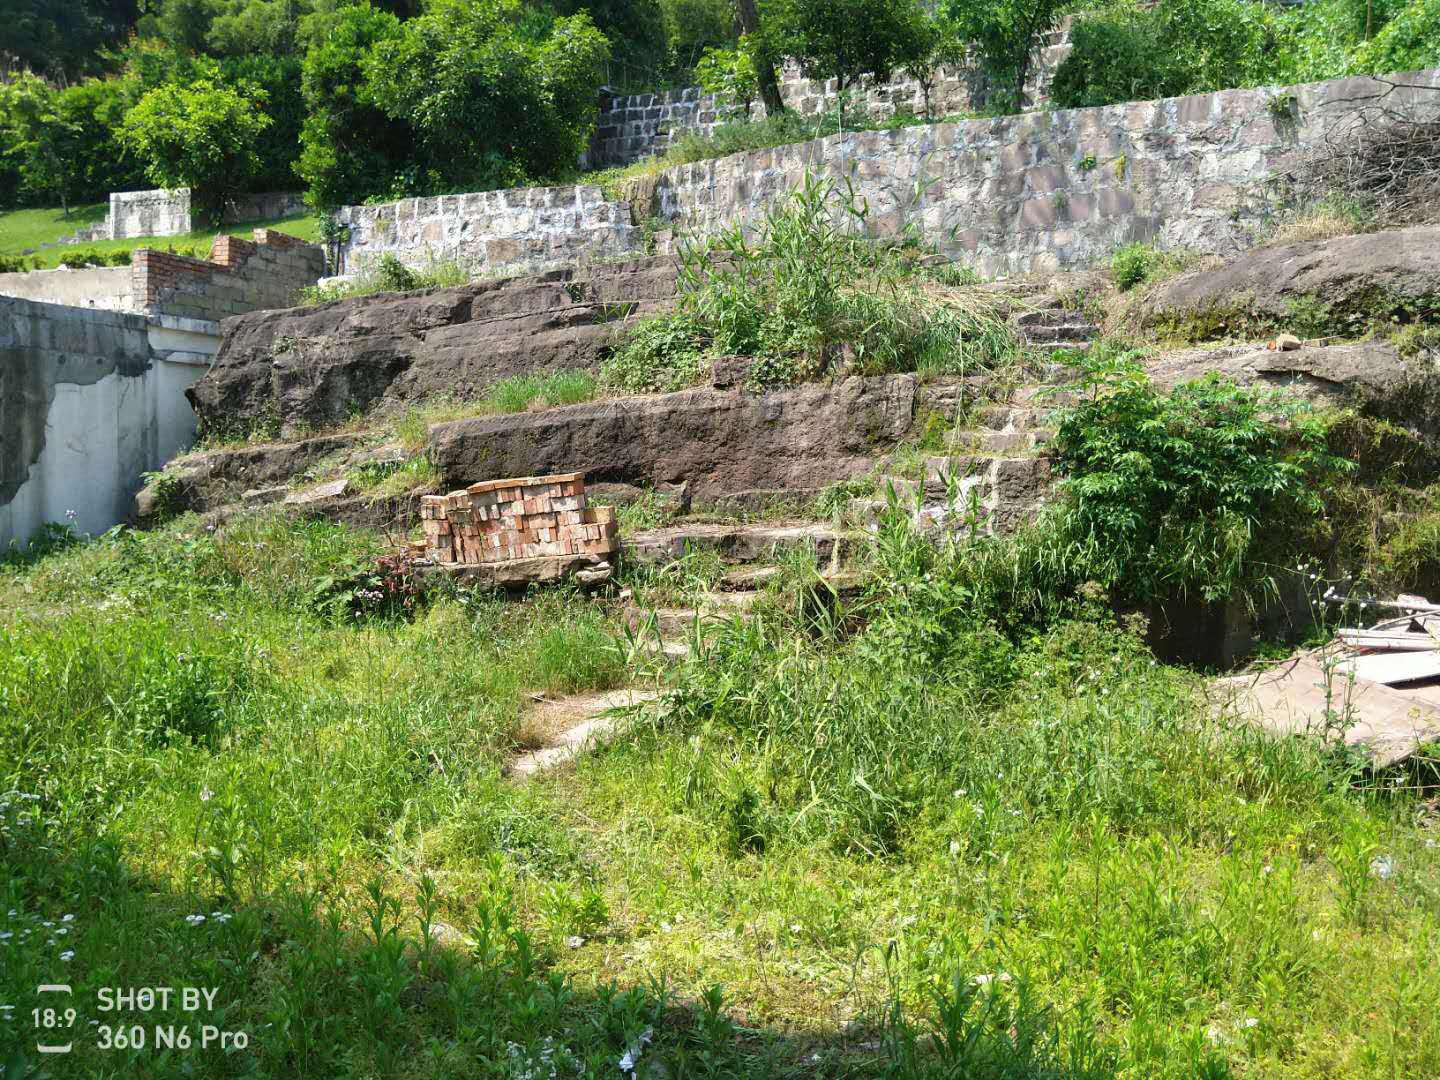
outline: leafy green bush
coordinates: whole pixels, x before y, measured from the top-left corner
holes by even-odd
[[[1263,5],[1246,0],[1164,0],[1149,9],[1123,4],[1080,17],[1072,29],[1072,51],[1057,69],[1051,91],[1051,100],[1060,108],[1083,107],[1188,94],[1229,87],[1251,85],[1273,79],[1274,18]]]
[[[672,314],[642,320],[630,330],[625,340],[601,366],[601,379],[607,386],[629,393],[665,393],[685,388],[698,380],[703,372],[703,344],[705,336],[699,324],[689,316]]]
[[[1174,251],[1161,251],[1151,244],[1136,242],[1120,248],[1111,257],[1111,275],[1120,291],[1126,291],[1140,284],[1164,279],[1184,269],[1194,258],[1194,252]]]
[[[1329,451],[1327,440],[1333,420],[1283,392],[1244,388],[1213,374],[1167,392],[1152,385],[1134,354],[1100,354],[1080,360],[1085,400],[1062,413],[1052,448],[1065,499],[1057,518],[1071,581],[1091,580],[1136,600],[1147,600],[1177,593],[1195,593],[1207,600],[1223,599],[1243,589],[1258,592],[1267,587],[1269,567],[1304,549],[1325,508],[1322,492],[1355,465]]]

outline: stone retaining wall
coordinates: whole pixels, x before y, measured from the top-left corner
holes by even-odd
[[[742,116],[727,110],[723,101],[696,86],[677,90],[601,98],[600,117],[585,161],[593,167],[624,165],[667,150],[681,134],[711,135],[717,126]],[[850,92],[851,107],[874,117],[889,117],[901,112],[927,116],[925,95],[918,81],[899,72],[888,83],[868,83]],[[781,97],[788,108],[803,116],[813,116],[833,108],[838,100],[838,80],[809,80],[792,61],[780,70]],[[942,116],[969,111],[984,94],[974,71],[943,68],[938,72],[930,91],[929,115]],[[1047,37],[1037,55],[1035,72],[1028,89],[1027,99],[1038,107],[1046,102],[1055,70],[1070,52],[1069,33],[1072,18],[1066,17],[1059,29]],[[759,102],[751,104],[749,115],[754,119],[765,115]]]
[[[607,202],[597,185],[569,185],[554,187],[521,188],[469,194],[410,199],[380,205],[343,207],[335,216],[349,230],[349,237],[338,245],[337,271],[346,274],[358,272],[386,253],[417,269],[440,260],[458,260],[476,275],[526,272],[579,262],[620,256],[638,250],[640,231],[632,224],[629,206],[622,202]]]
[[[853,179],[856,195],[868,201],[873,232],[891,236],[913,221],[927,240],[990,276],[1089,265],[1130,241],[1153,241],[1164,247],[1223,253],[1246,245],[1266,206],[1258,186],[1327,138],[1382,121],[1384,111],[1440,117],[1440,68],[1377,79],[1358,77],[1285,88],[1244,89],[1090,109],[1043,112],[877,132],[854,133],[680,166],[631,182],[626,191],[638,220],[654,217],[685,233],[707,234],[736,223],[752,224],[812,172]]]

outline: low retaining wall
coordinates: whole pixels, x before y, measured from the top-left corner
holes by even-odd
[[[145,249],[136,250],[130,270],[135,304],[150,313],[213,321],[253,311],[293,306],[300,288],[316,283],[325,271],[324,249],[272,230],[255,229],[252,241],[221,234],[212,244],[209,261]]]
[[[419,268],[438,260],[458,260],[477,274],[519,273],[630,253],[639,248],[639,231],[632,223],[628,204],[607,202],[598,185],[570,185],[557,187],[525,188],[405,200],[381,205],[342,207],[335,218],[349,230],[349,238],[338,245],[338,273],[355,273],[384,254],[391,254],[406,264]]]
[[[124,266],[109,267],[63,268],[0,274],[0,296],[9,296],[51,303],[109,310],[128,311],[135,310],[131,270]]]
[[[126,517],[144,472],[157,469],[194,439],[195,418],[182,393],[205,372],[216,341],[179,320],[50,304],[0,296],[0,550],[31,538],[45,522],[68,522],[80,532],[100,533]]]
[[[585,160],[590,166],[601,167],[627,164],[666,151],[681,134],[711,135],[716,127],[732,118],[719,98],[696,86],[672,91],[602,97],[598,122]],[[903,111],[926,116],[926,97],[918,81],[899,72],[888,83],[868,83],[850,91],[851,107],[877,117],[887,117]],[[808,80],[793,62],[780,70],[780,95],[787,108],[807,117],[832,109],[838,100],[838,80]],[[930,90],[930,115],[939,116],[969,111],[983,94],[975,72],[944,68],[938,72]],[[1069,34],[1072,18],[1067,16],[1036,53],[1035,73],[1028,86],[1027,99],[1036,106],[1044,106],[1055,71],[1070,51]],[[751,103],[750,116],[764,116],[760,103]]]
[[[871,229],[878,235],[894,235],[912,221],[926,239],[990,276],[1088,265],[1133,240],[1220,254],[1242,246],[1266,208],[1256,186],[1346,126],[1382,121],[1381,111],[1440,117],[1440,68],[1377,79],[1358,77],[1284,88],[1230,90],[1179,98],[843,135],[685,165],[633,181],[626,190],[638,219],[653,216],[691,234],[709,234],[737,222],[749,224],[802,183],[806,171],[852,179],[856,195],[869,203]]]

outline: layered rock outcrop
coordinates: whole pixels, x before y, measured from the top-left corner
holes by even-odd
[[[817,491],[834,482],[868,472],[878,455],[909,432],[915,416],[917,381],[912,375],[896,375],[812,384],[762,395],[705,388],[664,395],[602,401],[537,412],[484,417],[438,425],[431,429],[431,455],[449,484],[565,470],[585,473],[590,482],[687,483],[701,500],[753,492]]]
[[[187,393],[206,431],[249,430],[261,421],[278,422],[282,434],[339,423],[355,413],[441,395],[476,398],[504,377],[556,370],[596,368],[625,319],[667,305],[675,291],[675,267],[667,257],[613,265],[552,272],[408,294],[386,294],[242,316],[224,322],[224,341],[210,372]]]

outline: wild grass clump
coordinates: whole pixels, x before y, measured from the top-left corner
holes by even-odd
[[[1266,245],[1275,246],[1303,242],[1320,241],[1372,231],[1377,227],[1373,212],[1357,200],[1334,196],[1329,196],[1283,213],[1279,218],[1272,233],[1265,241]]]
[[[304,287],[297,295],[297,305],[312,305],[385,293],[397,293],[464,285],[474,279],[475,274],[472,268],[457,259],[432,259],[428,265],[418,269],[408,266],[392,254],[386,253],[347,280],[336,281],[330,284]]]
[[[740,356],[757,358],[749,380],[756,389],[787,385],[838,371],[871,375],[904,370],[944,375],[992,367],[1017,354],[1017,340],[993,303],[958,289],[947,289],[918,268],[914,250],[868,237],[868,208],[850,195],[842,195],[830,181],[808,176],[803,186],[767,215],[751,236],[737,226],[682,249],[677,312],[640,322],[601,374],[608,383],[631,391],[682,386],[699,378],[705,357]]]
[[[1112,256],[1110,267],[1112,278],[1120,292],[1128,291],[1142,284],[1156,284],[1184,270],[1194,259],[1193,255],[1184,252],[1162,251],[1151,244],[1136,242],[1119,248]]]

